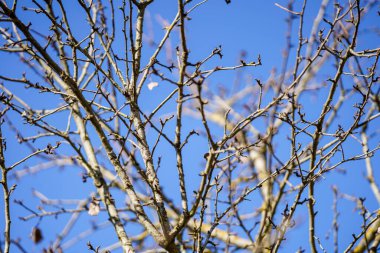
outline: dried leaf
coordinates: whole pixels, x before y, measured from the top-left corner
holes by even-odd
[[[42,232],[38,227],[34,227],[32,228],[31,237],[32,241],[36,244],[37,244],[43,240]]]
[[[158,86],[158,82],[151,82],[147,85],[149,90],[154,90],[152,89]]]
[[[90,203],[89,206],[88,214],[92,216],[97,216],[100,211],[100,208],[99,201],[94,198],[93,199]]]

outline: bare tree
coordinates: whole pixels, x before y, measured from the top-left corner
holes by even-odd
[[[375,164],[378,163],[380,99],[378,63],[380,48],[367,48],[361,37],[371,32],[378,42],[379,26],[362,25],[367,16],[373,14],[380,5],[377,1],[352,0],[341,4],[323,0],[312,22],[307,22],[305,14],[311,4],[306,0],[297,4],[291,1],[286,5],[275,4],[288,15],[285,47],[280,71],[274,71],[266,80],[252,75],[243,85],[231,87],[214,87],[208,84],[217,73],[233,72],[239,75],[252,68],[258,69],[269,62],[264,55],[248,60],[243,51],[238,65],[223,65],[223,46],[218,46],[202,58],[196,59],[192,56],[196,48],[190,48],[187,32],[192,14],[200,8],[207,8],[207,1],[178,0],[177,13],[171,22],[161,22],[165,32],[160,40],[149,38],[149,11],[154,0],[92,1],[33,0],[27,1],[0,1],[1,60],[16,59],[29,70],[18,77],[3,69],[0,76],[1,100],[0,162],[4,195],[4,233],[1,252],[29,252],[23,241],[12,236],[15,208],[20,208],[29,214],[21,217],[23,221],[39,221],[31,227],[33,241],[38,244],[47,236],[41,225],[52,217],[70,216],[62,231],[55,230],[50,242],[44,241],[44,252],[66,252],[79,241],[83,244],[87,235],[112,225],[116,243],[91,241],[86,244],[92,252],[108,252],[120,248],[125,252],[214,252],[225,251],[276,252],[286,248],[286,236],[301,223],[295,216],[301,212],[308,216],[307,228],[303,230],[310,252],[377,252],[380,241],[380,211],[367,207],[366,196],[351,196],[340,190],[338,181],[330,192],[333,199],[332,249],[327,249],[321,237],[324,232],[317,229],[317,222],[325,218],[317,215],[322,199],[316,188],[320,181],[338,174],[354,163],[365,167],[366,185],[351,184],[355,187],[367,187],[377,208],[380,202],[380,191],[375,176]],[[38,209],[27,200],[10,199],[27,177],[56,168],[72,168],[82,173],[83,189],[91,189],[85,198],[78,192],[79,199],[50,199],[47,192],[34,191],[34,196],[40,201]],[[340,243],[339,203],[346,200],[353,201],[362,220],[347,245]],[[106,218],[69,240],[68,235],[88,217],[102,215]],[[6,145],[17,141],[26,156],[20,157],[16,150],[8,150]],[[62,179],[57,171],[57,177],[45,180],[52,187]],[[314,96],[320,102],[311,107],[309,100]],[[165,86],[165,94],[156,92],[158,86]],[[87,21],[82,23],[77,15],[85,16]],[[72,187],[68,180],[66,187]]]

